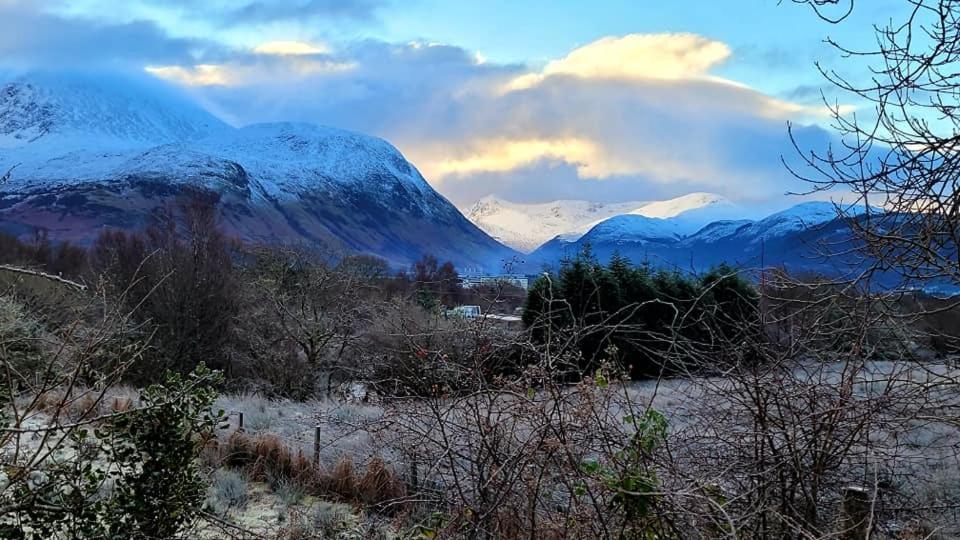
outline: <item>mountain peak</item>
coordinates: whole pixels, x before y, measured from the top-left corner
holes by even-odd
[[[61,145],[97,137],[100,145],[125,146],[162,143],[203,138],[227,128],[226,124],[194,103],[179,91],[162,83],[138,78],[108,74],[56,73],[37,71],[0,80],[0,148],[16,148],[49,142]]]
[[[653,202],[645,205],[630,213],[655,218],[668,218],[675,217],[684,213],[709,207],[714,207],[720,205],[731,205],[730,201],[720,195],[703,192],[696,192],[667,200]]]
[[[55,239],[87,243],[101,227],[140,228],[155,209],[166,206],[186,189],[197,188],[217,193],[225,230],[238,238],[259,243],[304,243],[335,255],[357,252],[378,255],[397,265],[406,265],[427,253],[462,264],[494,267],[516,255],[466,220],[450,202],[436,192],[394,146],[383,139],[349,131],[301,123],[274,123],[235,128],[222,122],[180,93],[158,80],[55,73],[32,73],[0,81],[0,172],[14,167],[12,176],[0,187],[0,229],[19,235],[43,228]]]
[[[481,199],[464,212],[468,219],[492,236],[509,246],[524,252],[530,252],[551,238],[616,215],[625,213],[643,204],[639,202],[609,203],[572,200],[559,200],[541,203],[528,204],[505,201],[494,196],[488,196]]]

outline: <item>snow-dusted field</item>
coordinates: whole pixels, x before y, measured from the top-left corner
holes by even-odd
[[[951,382],[960,372],[953,364],[909,365],[893,362],[869,362],[849,378],[849,365],[803,364],[791,372],[783,385],[796,387],[795,400],[809,399],[808,388],[813,388],[828,402],[845,381],[852,381],[851,395],[860,400],[906,398],[920,391],[942,417],[920,415],[908,422],[890,424],[869,434],[869,456],[905,490],[923,505],[946,507],[939,515],[941,531],[953,535],[950,523],[958,516],[947,508],[960,501],[960,429],[949,415],[957,413]],[[441,415],[457,429],[472,421],[470,401],[408,399],[384,401],[372,397],[368,403],[346,399],[325,399],[302,402],[270,399],[254,394],[229,394],[220,397],[214,406],[229,414],[231,426],[217,435],[224,444],[238,427],[241,412],[244,432],[250,436],[273,435],[289,448],[311,458],[318,447],[320,467],[329,470],[345,459],[361,470],[374,459],[381,459],[402,479],[410,472],[410,437],[402,430],[427,426],[436,421],[436,408],[451,407]],[[703,456],[721,456],[732,451],[727,436],[750,438],[749,409],[740,409],[735,400],[725,399],[733,393],[734,383],[727,378],[678,378],[611,385],[613,399],[605,402],[612,421],[650,406],[663,414],[669,423],[671,452],[706,452]],[[208,503],[217,516],[236,525],[265,535],[301,520],[304,527],[329,527],[343,538],[361,537],[375,530],[387,535],[391,526],[383,517],[356,507],[317,498],[290,486],[269,485],[249,478],[241,469],[211,469]],[[523,400],[522,396],[506,395],[507,406],[495,405],[520,439],[533,431],[530,418],[509,418],[509,400]],[[451,475],[449,468],[420,469],[422,483],[432,474],[435,487]],[[738,475],[731,463],[698,461],[693,467],[703,467],[704,475],[717,468]],[[106,411],[116,399],[128,399],[136,395],[132,388],[116,388],[103,403]],[[25,421],[25,427],[42,427],[52,420],[40,411]],[[26,435],[19,440],[19,454],[36,449],[37,436]],[[223,537],[215,524],[205,523],[202,537]],[[435,456],[438,448],[421,447],[421,460]],[[676,463],[704,458],[675,454]],[[830,410],[829,403],[809,404],[812,410]],[[795,431],[803,433],[809,420],[798,420]],[[734,489],[742,479],[730,478],[726,488]],[[9,460],[14,449],[9,445],[2,450]],[[553,399],[539,394],[531,402]],[[570,400],[581,399],[570,388]],[[742,420],[739,426],[721,423]],[[469,437],[469,428],[457,436]],[[891,411],[902,405],[890,402]],[[465,442],[460,450],[472,447]]]

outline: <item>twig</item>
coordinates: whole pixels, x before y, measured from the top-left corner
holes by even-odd
[[[0,270],[16,273],[34,276],[53,281],[72,287],[78,290],[84,291],[87,290],[87,285],[55,275],[40,271],[27,269],[8,265],[0,265]]]

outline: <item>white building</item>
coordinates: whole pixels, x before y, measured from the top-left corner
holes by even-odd
[[[472,275],[460,276],[462,286],[468,288],[488,284],[506,283],[520,288],[524,290],[528,290],[529,284],[529,279],[526,275],[514,274],[507,274],[503,275]]]
[[[446,316],[457,316],[469,319],[474,319],[481,316],[481,308],[477,305],[462,305],[446,311]]]

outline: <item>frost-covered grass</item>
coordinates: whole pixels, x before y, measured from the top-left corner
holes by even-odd
[[[216,469],[211,476],[207,500],[210,507],[221,514],[232,508],[243,508],[249,500],[249,487],[246,479],[241,472],[227,469]]]
[[[380,459],[399,477],[404,477],[409,468],[402,450],[390,434],[389,424],[399,418],[423,418],[425,402],[414,399],[394,401],[384,404],[367,404],[327,399],[298,402],[269,399],[256,394],[230,394],[221,396],[214,406],[232,414],[232,427],[217,434],[224,445],[236,427],[237,412],[244,414],[244,434],[252,439],[269,437],[295,454],[299,452],[312,463],[316,426],[320,426],[320,468],[328,484],[351,483],[350,496],[337,495],[328,485],[320,489],[280,476],[254,476],[246,465],[220,469],[223,459],[207,461],[210,483],[207,500],[210,511],[239,526],[273,536],[282,529],[287,538],[364,538],[384,532],[375,525],[377,514],[363,503],[361,480],[369,464]],[[960,431],[944,423],[918,421],[909,433],[872,432],[871,439],[875,444],[895,446],[898,471],[895,481],[909,481],[909,485],[896,485],[901,491],[918,490],[916,500],[931,506],[947,506],[960,501],[960,476],[956,469],[956,448],[960,447]],[[628,383],[615,389],[623,399],[611,401],[611,417],[616,418],[626,414],[625,401],[641,408],[651,406],[666,416],[673,434],[697,433],[705,418],[699,415],[731,381],[723,379],[676,379]],[[905,369],[901,363],[870,362],[854,384],[857,395],[879,395],[891,377],[895,382],[936,386],[939,379],[958,375],[955,367],[940,365]],[[137,391],[120,387],[109,391],[98,410],[106,412],[136,404]],[[840,365],[797,368],[825,385],[840,380]],[[343,472],[344,463],[350,463],[350,481]],[[205,538],[218,538],[214,531],[204,531]],[[421,486],[431,479],[420,476]],[[31,422],[46,421],[40,415]],[[368,508],[369,514],[357,509]]]
[[[267,433],[275,435],[288,445],[313,456],[316,427],[320,427],[320,454],[322,463],[333,464],[345,455],[361,463],[370,458],[376,449],[372,437],[366,429],[383,416],[384,410],[380,407],[343,402],[328,399],[297,402],[286,400],[272,400],[256,394],[223,395],[215,405],[230,415],[233,427],[237,425],[237,413],[243,412],[244,418],[244,430],[250,434]]]
[[[263,538],[287,540],[314,540],[327,539],[360,540],[371,538],[396,538],[398,534],[387,525],[378,522],[352,505],[329,500],[323,500],[303,493],[302,489],[291,484],[280,485],[273,489],[268,483],[243,481],[246,489],[243,495],[233,501],[242,498],[242,504],[233,503],[227,495],[241,485],[242,476],[234,471],[220,469],[213,472],[211,489],[207,501],[208,509],[223,520]],[[231,538],[235,530],[224,531],[213,523],[205,523],[197,531],[198,538],[209,539]]]
[[[314,427],[321,425],[320,460],[328,467],[349,457],[359,470],[375,456],[381,457],[402,476],[410,468],[403,450],[389,435],[389,424],[429,422],[429,415],[424,414],[428,403],[414,399],[394,401],[382,406],[323,400],[301,403],[268,400],[258,396],[224,396],[221,406],[251,415],[250,432],[263,430],[280,435],[284,441],[298,445],[312,456]],[[960,502],[960,476],[956,471],[957,450],[960,446],[960,432],[955,425],[931,419],[919,419],[902,432],[879,426],[869,433],[869,443],[885,486],[900,497],[931,507],[949,507]],[[667,417],[671,435],[675,440],[710,447],[717,427],[708,424],[730,412],[728,419],[750,414],[748,410],[734,410],[750,405],[725,399],[725,393],[733,387],[733,381],[722,378],[677,378],[658,381],[631,382],[616,388],[619,398],[610,402],[612,419],[627,415],[629,402],[635,411],[650,406]],[[914,388],[930,399],[939,399],[941,383],[960,374],[952,364],[910,365],[896,362],[876,361],[857,366],[851,388],[857,403],[886,395],[899,396],[908,388]],[[812,395],[832,396],[848,377],[850,366],[812,363],[798,366],[784,378],[797,385],[795,396],[785,393],[783,398],[803,400]],[[330,501],[319,505],[310,497],[304,498],[323,519],[308,519],[304,513],[298,514],[297,527],[312,527],[329,537],[338,537],[326,531],[332,524],[341,522]],[[958,516],[940,511],[929,518],[930,524],[946,534],[960,534]],[[454,424],[468,419],[468,415],[453,411],[446,418]],[[514,427],[521,439],[525,428],[522,421]],[[421,469],[420,483],[431,482]],[[289,500],[288,495],[277,493],[277,498]],[[804,411],[802,402],[797,404],[797,411]],[[673,448],[677,451],[685,447],[681,443]],[[804,393],[810,388],[817,388],[815,393]],[[292,504],[289,508],[296,509],[303,505]],[[943,384],[945,389],[955,386]]]

